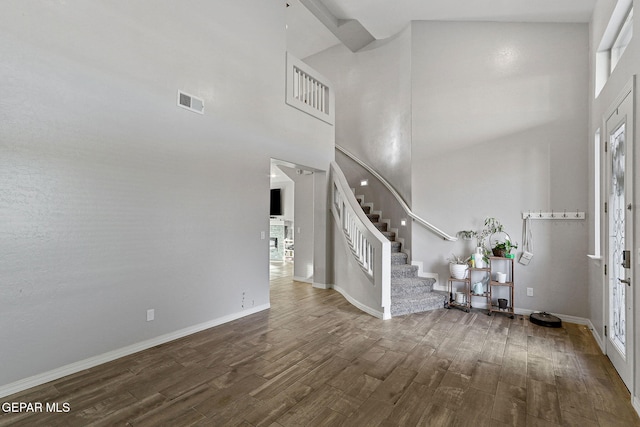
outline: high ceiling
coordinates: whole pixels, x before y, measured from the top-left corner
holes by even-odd
[[[357,19],[376,39],[383,39],[394,35],[404,28],[413,20],[540,22],[573,22],[586,23],[590,21],[596,0],[315,0],[321,3],[338,19]],[[310,12],[297,0],[286,1],[292,6],[287,9],[288,17],[288,47],[296,56],[304,57],[339,43],[336,37],[324,28]]]

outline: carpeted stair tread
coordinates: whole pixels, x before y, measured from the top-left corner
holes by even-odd
[[[365,215],[370,219],[370,221],[374,223],[379,221],[380,217],[380,215],[376,213],[370,213]]]
[[[402,265],[391,265],[391,271],[392,285],[394,278],[405,278],[416,277],[418,270],[418,266],[406,264]]]
[[[401,248],[401,243],[396,241],[391,241],[391,254],[400,252]]]

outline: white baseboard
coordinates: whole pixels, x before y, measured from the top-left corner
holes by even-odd
[[[311,283],[313,288],[322,289],[332,289],[334,285],[321,283],[315,282],[308,282]]]
[[[313,280],[309,278],[306,278],[298,276],[294,276],[291,278],[295,281],[296,281],[304,283],[313,284]]]
[[[589,325],[590,323],[589,319],[568,315],[556,313],[548,313],[560,318],[561,320],[566,322],[584,325]],[[533,313],[543,311],[541,310],[535,310],[516,308],[514,313],[521,315],[529,315]]]
[[[632,403],[631,401],[633,407],[636,411],[639,416],[640,416],[640,398],[636,396],[635,395],[632,399]]]
[[[603,354],[606,354],[605,344],[602,337],[600,335],[596,330],[590,319],[587,319],[587,325],[591,331],[592,335],[596,341],[600,348]]]
[[[444,289],[439,283],[439,276],[437,273],[425,272],[423,266],[423,262],[419,261],[412,261],[411,264],[412,265],[418,266],[418,277],[425,278],[431,278],[435,279],[435,284],[434,282],[433,289],[436,290],[447,290],[446,287]]]
[[[150,348],[165,343],[247,316],[270,308],[270,304],[265,304],[244,311],[225,316],[206,322],[163,335],[112,351],[86,359],[63,366],[50,371],[35,375],[6,385],[0,386],[0,398],[5,397],[48,382],[97,366]]]
[[[367,306],[359,302],[350,296],[347,291],[339,286],[334,285],[332,288],[341,294],[353,305],[359,309],[377,318],[385,320],[392,318],[389,313],[386,317],[384,313]]]

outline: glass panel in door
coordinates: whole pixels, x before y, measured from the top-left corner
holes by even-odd
[[[625,124],[623,123],[611,136],[610,147],[611,153],[609,210],[609,253],[610,259],[608,265],[610,266],[609,285],[610,317],[609,321],[610,327],[610,340],[622,357],[626,358],[626,284],[620,281],[626,279],[625,270],[622,264],[625,247],[626,218],[625,187]]]

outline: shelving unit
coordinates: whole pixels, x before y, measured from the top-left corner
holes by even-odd
[[[483,298],[488,302],[489,291],[478,294],[473,293],[471,288],[472,282],[476,282],[475,278],[478,278],[479,274],[477,273],[482,273],[482,279],[483,279],[492,272],[490,268],[469,268],[466,277],[463,279],[459,279],[451,277],[448,280],[448,290],[450,297],[449,307],[453,307],[458,308],[467,312],[472,308],[472,298]],[[459,292],[464,292],[465,296],[465,303],[457,302],[454,294]],[[464,289],[459,291],[457,286],[454,285],[457,283],[463,283]]]
[[[470,290],[469,291],[470,284],[469,273],[467,270],[467,274],[464,279],[460,279],[449,277],[448,282],[448,290],[450,298],[449,307],[453,307],[469,312],[470,310],[470,300],[469,296]],[[457,302],[453,294],[458,292],[455,283],[464,283],[464,290],[460,292],[464,292],[466,297],[465,296],[466,303],[461,303]]]
[[[488,288],[488,302],[489,310],[488,315],[495,313],[505,314],[513,318],[515,317],[514,305],[514,286],[515,282],[514,275],[514,258],[490,257],[491,273],[491,279]],[[501,283],[494,279],[493,274],[499,271],[506,273],[506,281]],[[498,299],[504,297],[504,293],[508,293],[507,303],[506,307],[501,309],[499,306]],[[502,271],[503,265],[506,271]]]
[[[514,274],[514,259],[501,257],[489,257],[489,268],[469,268],[465,279],[460,279],[449,277],[448,282],[448,290],[450,298],[449,307],[457,308],[469,312],[472,307],[472,298],[481,298],[485,300],[488,308],[488,315],[495,313],[505,314],[513,318],[515,317],[514,290],[515,283]],[[484,280],[488,277],[489,279],[486,291],[481,294],[474,293],[472,288],[473,284]],[[500,283],[494,275],[498,272],[505,273],[506,277],[505,283]],[[455,294],[463,291],[465,295],[465,303],[457,302]],[[498,300],[498,299],[507,299],[506,308],[500,308]]]

